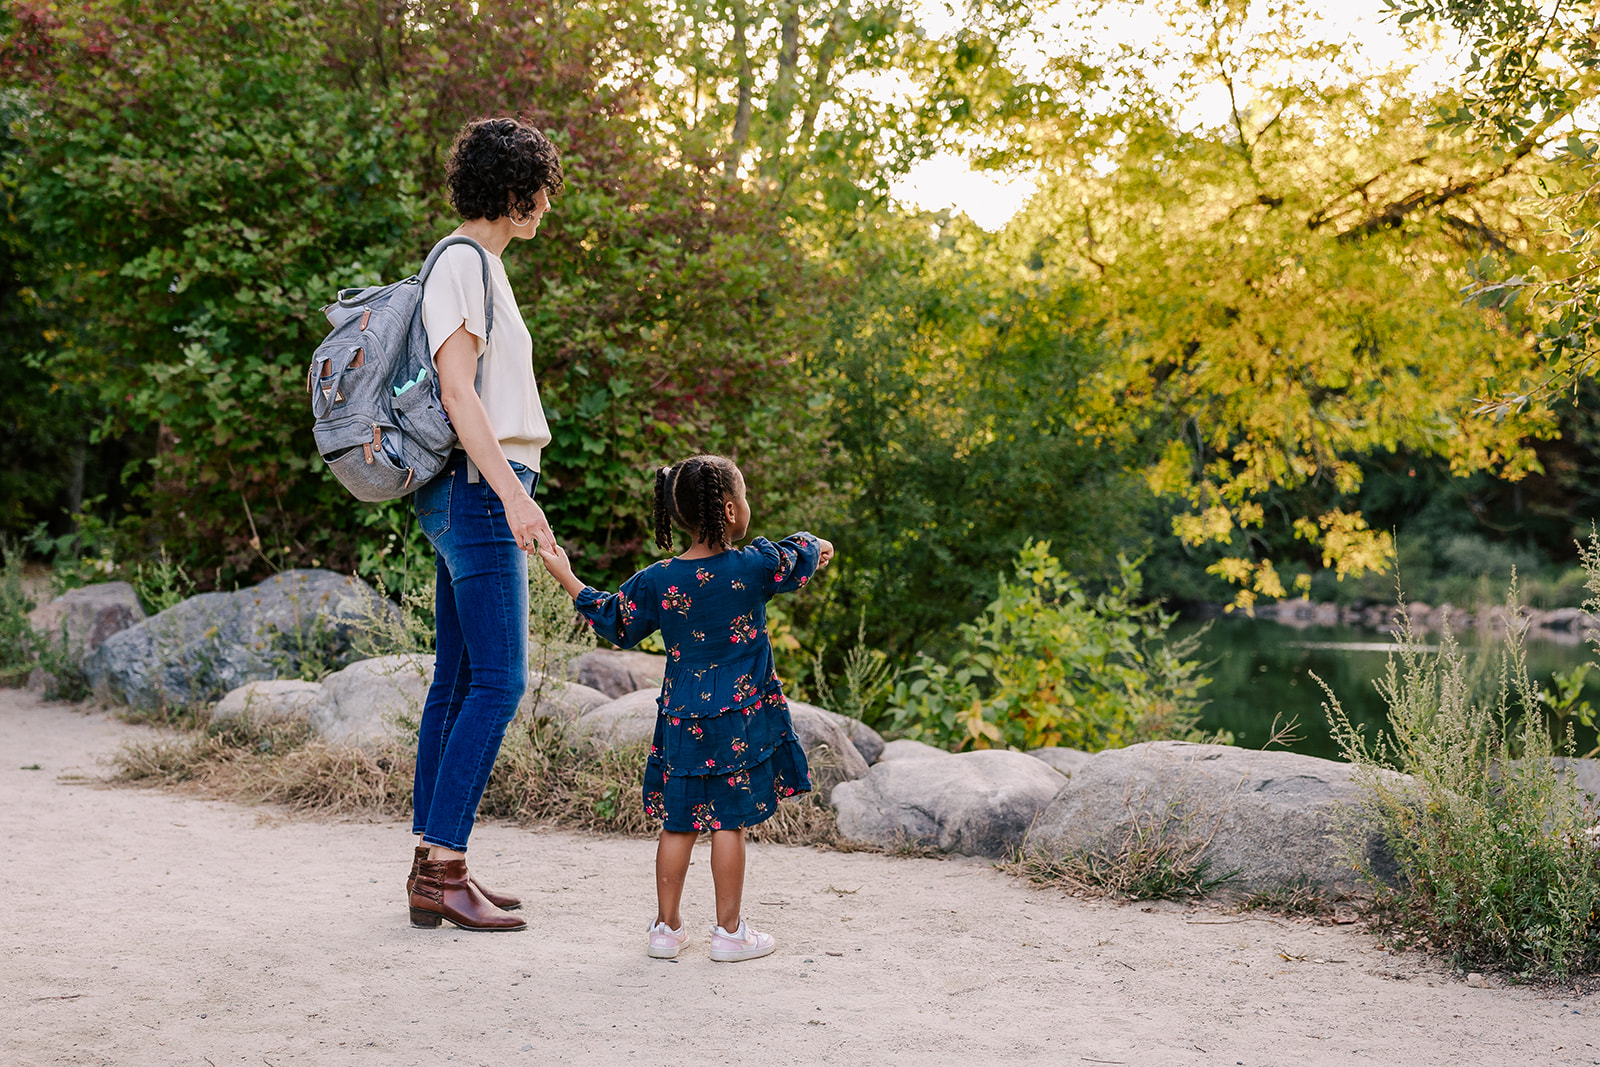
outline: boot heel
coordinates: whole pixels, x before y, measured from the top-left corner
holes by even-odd
[[[438,928],[441,923],[441,917],[436,913],[418,908],[410,907],[410,919],[412,926],[420,928]]]

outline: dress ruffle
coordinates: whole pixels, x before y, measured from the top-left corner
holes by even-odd
[[[740,705],[712,715],[684,716],[665,710],[658,714],[651,755],[660,758],[665,774],[670,776],[725,775],[743,770],[764,761],[783,742],[796,739],[786,701],[780,687],[774,686]]]
[[[765,760],[730,775],[665,775],[662,760],[652,755],[647,762],[642,793],[645,813],[662,821],[664,829],[674,832],[687,832],[742,828],[760,824],[775,815],[780,800],[809,792],[811,788],[804,750],[793,737],[777,746]]]

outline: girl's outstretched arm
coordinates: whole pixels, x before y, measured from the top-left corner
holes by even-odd
[[[575,575],[565,551],[558,544],[550,552],[540,546],[540,556],[547,569],[574,600],[577,611],[587,619],[598,635],[623,648],[632,647],[659,627],[658,615],[646,572],[640,572],[624,583],[619,592],[609,594],[585,585]]]
[[[758,537],[753,544],[761,553],[769,568],[764,580],[765,592],[768,597],[778,593],[796,591],[803,587],[816,571],[827,565],[835,552],[832,543],[807,532],[799,532],[776,543]]]

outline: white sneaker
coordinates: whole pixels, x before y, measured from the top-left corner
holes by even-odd
[[[719,925],[714,925],[710,928],[711,938],[710,959],[719,962],[734,962],[764,957],[775,951],[776,943],[772,935],[750,929],[742,919],[738,927],[731,935]]]
[[[686,926],[674,930],[664,922],[655,922],[649,927],[647,947],[648,957],[660,959],[675,959],[688,940]]]

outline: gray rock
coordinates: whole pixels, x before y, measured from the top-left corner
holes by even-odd
[[[1238,872],[1226,888],[1249,893],[1306,883],[1332,893],[1360,889],[1345,843],[1348,830],[1362,834],[1365,857],[1376,873],[1393,877],[1397,868],[1379,836],[1356,823],[1360,793],[1350,765],[1298,754],[1176,742],[1151,742],[1099,753],[1075,772],[1027,834],[1026,849],[1056,856],[1087,852],[1116,855],[1135,828],[1168,832],[1189,843],[1207,842],[1211,877]]]
[[[860,778],[868,772],[868,763],[837,719],[841,717],[816,706],[790,699],[788,705],[796,736],[806,753],[813,790],[826,802],[830,802],[836,788],[842,783]]]
[[[868,765],[876,762],[881,756],[885,746],[884,740],[878,732],[860,720],[840,713],[828,711],[826,713],[843,729],[856,749]]]
[[[306,718],[318,735],[331,742],[373,747],[404,732],[404,725],[419,721],[433,675],[434,656],[421,654],[401,654],[362,660],[324,678],[316,698],[305,707]]]
[[[1093,754],[1072,748],[1051,746],[1030,750],[1027,754],[1044,761],[1056,770],[1069,777],[1077,770],[1093,758]]]
[[[537,716],[551,718],[564,723],[576,722],[583,714],[610,701],[607,695],[587,686],[530,672],[529,684],[518,709],[518,717],[525,718]]]
[[[212,718],[218,722],[246,717],[257,719],[280,719],[291,718],[304,720],[307,716],[307,707],[321,696],[323,689],[321,683],[298,680],[251,681],[227,693],[212,710]]]
[[[1600,802],[1600,760],[1591,759],[1558,757],[1555,761],[1560,771],[1564,774],[1571,773],[1579,790],[1587,794],[1591,800]]]
[[[593,688],[614,699],[642,690],[654,687],[659,690],[665,674],[666,656],[634,651],[596,649],[576,657],[572,662],[573,677],[581,684]]]
[[[370,626],[376,616],[395,616],[395,607],[357,579],[322,570],[290,570],[236,593],[203,593],[108,637],[84,662],[89,682],[99,694],[142,708],[195,705],[215,698],[249,681],[297,675],[307,660],[331,665],[348,658],[354,633]]]
[[[906,739],[898,739],[887,743],[880,754],[878,762],[949,757],[953,753],[922,742]]]
[[[839,829],[845,837],[884,846],[912,843],[968,855],[1003,857],[1020,845],[1033,822],[1067,780],[1044,762],[1020,752],[999,750],[911,755],[906,758],[888,758],[888,749],[903,742],[890,742],[885,757],[858,780],[841,784],[833,793]]]
[[[660,688],[648,688],[638,690],[595,707],[580,715],[577,722],[581,729],[606,739],[614,744],[621,745],[652,741],[659,708]]]
[[[125,582],[108,582],[70,590],[35,609],[29,616],[29,622],[34,631],[59,649],[64,635],[68,656],[73,663],[81,665],[85,657],[111,636],[136,624],[146,617],[132,586]]]

